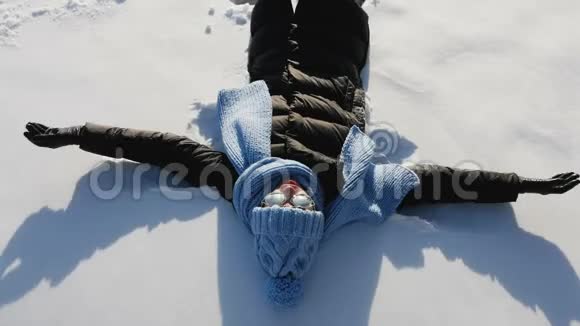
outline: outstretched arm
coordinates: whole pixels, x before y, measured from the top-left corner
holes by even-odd
[[[37,146],[48,148],[57,148],[69,145],[78,145],[82,149],[89,152],[115,158],[123,158],[138,162],[152,164],[163,168],[172,163],[180,164],[187,171],[186,180],[193,186],[198,187],[202,185],[214,186],[226,199],[230,200],[233,184],[237,178],[237,174],[225,154],[198,143],[186,137],[168,133],[106,126],[90,123],[84,125],[65,128],[53,128],[37,123],[30,122],[26,126],[25,137]]]
[[[579,184],[580,184],[580,174],[572,172],[558,174],[547,179],[528,178],[520,177],[520,193],[533,193],[545,195],[554,194],[562,194],[568,192]]]
[[[419,176],[420,185],[405,197],[401,206],[406,206],[425,203],[460,203],[465,202],[492,203],[513,202],[517,200],[519,194],[534,193],[546,195],[551,194],[562,194],[580,184],[579,175],[573,172],[559,174],[547,179],[533,179],[521,177],[514,173],[502,173],[489,171],[456,169],[442,166],[427,164],[420,164],[409,167]]]

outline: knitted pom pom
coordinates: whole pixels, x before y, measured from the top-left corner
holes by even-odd
[[[296,305],[303,295],[304,291],[303,282],[301,279],[297,279],[289,277],[285,277],[283,278],[270,278],[267,283],[267,292],[268,298],[270,302],[277,306],[288,307]]]

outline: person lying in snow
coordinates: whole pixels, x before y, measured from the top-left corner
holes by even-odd
[[[562,194],[580,184],[579,175],[571,172],[559,174],[547,179],[527,179],[511,173],[455,169],[436,165],[420,164],[407,167],[397,164],[376,164],[372,162],[374,143],[365,133],[365,96],[360,73],[366,61],[369,42],[368,16],[354,0],[301,0],[294,13],[290,0],[259,0],[252,12],[248,67],[251,84],[240,89],[223,90],[219,93],[217,107],[225,154],[185,137],[173,134],[89,124],[66,128],[51,128],[39,123],[27,123],[24,136],[37,146],[49,148],[77,145],[85,151],[164,167],[172,163],[179,163],[187,168],[186,180],[194,186],[213,186],[225,199],[232,201],[236,212],[255,237],[256,253],[261,266],[271,276],[267,295],[274,304],[294,305],[303,293],[302,277],[310,267],[320,242],[342,226],[357,221],[380,223],[401,207],[423,203],[452,203],[467,202],[490,203],[513,202],[523,193]]]

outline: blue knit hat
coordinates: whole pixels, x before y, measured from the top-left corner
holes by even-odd
[[[251,217],[251,230],[255,237],[255,247],[257,257],[264,270],[273,278],[267,284],[268,297],[272,303],[282,306],[290,306],[296,304],[303,294],[302,277],[309,268],[318,249],[318,245],[324,231],[324,215],[318,211],[309,211],[300,209],[283,207],[257,207],[252,210]]]

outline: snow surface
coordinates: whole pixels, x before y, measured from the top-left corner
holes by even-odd
[[[170,201],[156,182],[157,169],[144,174],[141,199],[134,199],[130,173],[138,168],[133,163],[112,161],[69,148],[54,151],[35,148],[21,136],[26,121],[38,121],[59,127],[88,121],[182,133],[209,143],[216,143],[215,100],[218,88],[241,86],[248,79],[245,70],[251,4],[221,0],[175,1],[65,0],[61,1],[5,0],[0,2],[0,93],[3,185],[0,189],[0,325],[408,325],[580,325],[580,250],[578,237],[580,190],[561,196],[524,196],[514,205],[453,205],[409,209],[379,227],[353,225],[339,232],[324,245],[306,281],[306,298],[300,306],[284,312],[267,305],[262,287],[266,278],[253,256],[251,239],[226,201],[203,198],[198,189],[187,190],[194,200]],[[576,0],[495,0],[483,1],[369,0],[364,6],[370,17],[372,40],[368,79],[371,129],[395,130],[385,151],[397,162],[429,161],[452,166],[484,168],[541,177],[580,168],[580,3]],[[110,167],[125,171],[122,192],[113,200],[100,200],[90,191],[91,173]],[[113,187],[112,174],[105,172],[100,180],[104,187]]]

